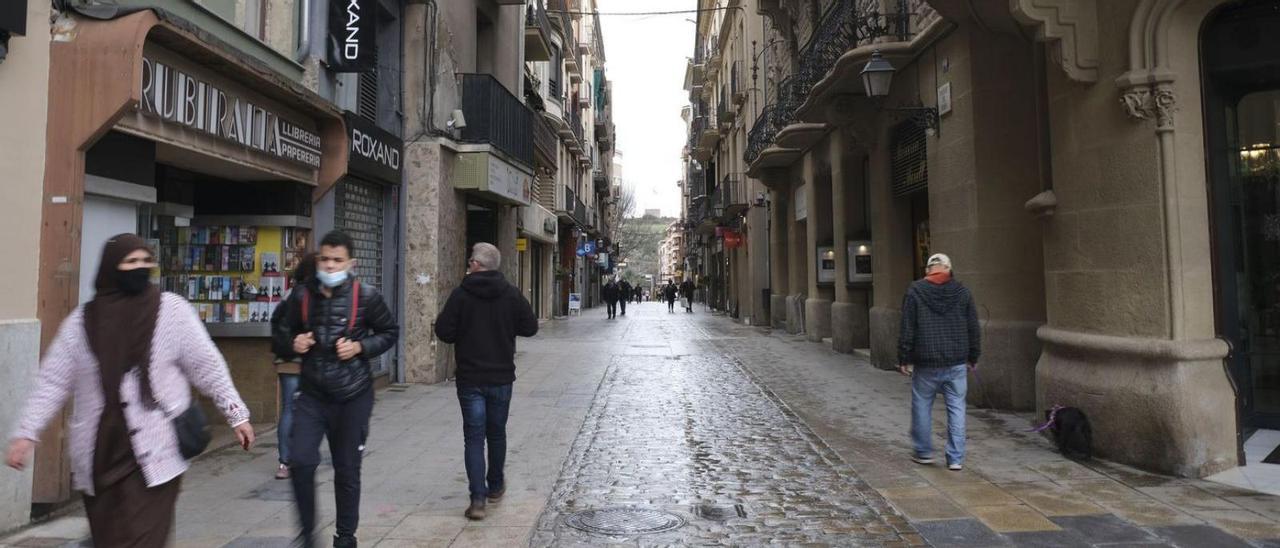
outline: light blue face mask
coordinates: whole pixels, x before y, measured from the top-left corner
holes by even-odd
[[[317,271],[316,275],[318,280],[326,287],[332,288],[340,285],[348,278],[348,273],[347,269],[342,271],[334,272]]]

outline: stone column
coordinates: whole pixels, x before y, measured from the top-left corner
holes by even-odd
[[[793,208],[787,187],[775,187],[770,190],[770,205],[769,248],[768,252],[770,293],[770,325],[777,329],[787,329],[787,299],[790,287],[788,251],[788,236],[790,229],[788,209]]]
[[[797,215],[797,201],[806,200],[805,193],[804,180],[800,179],[790,187],[791,205],[787,208],[788,226],[788,272],[789,286],[786,305],[787,331],[793,334],[803,333],[805,329],[804,302],[807,288],[808,262],[806,258],[807,247],[806,230],[801,224],[808,221],[801,221]]]
[[[831,166],[831,199],[833,234],[833,245],[835,254],[836,276],[834,287],[835,302],[831,306],[831,333],[833,350],[844,353],[852,353],[854,349],[854,317],[857,312],[853,303],[847,277],[849,262],[847,243],[848,239],[850,181],[847,177],[845,151],[847,141],[843,131],[837,130],[831,134],[829,145],[829,155]]]
[[[819,178],[817,171],[818,156],[816,149],[806,154],[803,160],[803,178],[806,183],[805,189],[808,212],[806,227],[807,238],[804,248],[804,259],[809,266],[807,272],[808,289],[804,307],[807,340],[818,342],[831,335],[831,297],[819,288],[817,261],[817,248],[821,239],[829,232],[830,212],[826,201],[830,198],[829,191]]]

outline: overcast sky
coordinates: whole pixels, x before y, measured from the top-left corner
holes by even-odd
[[[623,153],[623,180],[635,187],[637,200],[635,215],[643,215],[645,209],[660,209],[665,216],[678,216],[680,204],[678,183],[681,169],[681,152],[686,140],[685,126],[680,117],[680,109],[689,102],[687,94],[683,89],[686,60],[692,54],[695,25],[685,19],[696,19],[695,14],[648,16],[610,16],[602,14],[622,12],[645,12],[696,9],[696,0],[598,0],[607,58],[607,73],[613,84],[613,116],[617,132],[617,150]]]

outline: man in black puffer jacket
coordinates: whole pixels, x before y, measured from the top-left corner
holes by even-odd
[[[398,328],[394,317],[376,289],[359,283],[351,273],[353,242],[346,234],[333,230],[321,242],[315,279],[305,287],[291,293],[287,304],[286,321],[293,336],[294,351],[302,357],[300,392],[294,403],[294,422],[290,445],[291,454],[290,469],[302,530],[300,537],[302,546],[312,547],[316,530],[315,505],[315,471],[320,462],[319,448],[323,437],[328,436],[335,475],[336,525],[335,548],[355,547],[359,515],[361,463],[374,399],[371,361],[390,349],[397,342]]]
[[[501,256],[497,248],[489,243],[477,243],[468,262],[468,273],[460,287],[454,290],[436,321],[435,332],[440,341],[454,345],[457,388],[464,424],[464,452],[471,502],[465,514],[470,520],[484,519],[486,502],[499,502],[506,490],[504,474],[506,446],[506,426],[515,375],[515,336],[532,337],[538,332],[538,323],[530,305],[517,288],[506,281],[499,269]],[[488,441],[488,469],[486,474],[485,445]]]
[[[976,369],[981,350],[981,335],[976,307],[970,291],[953,278],[951,260],[945,254],[934,254],[927,261],[925,278],[915,282],[909,287],[903,301],[899,343],[899,372],[912,378],[912,420],[911,433],[914,449],[912,460],[923,465],[933,464],[931,431],[933,402],[940,391],[944,396],[948,420],[948,441],[945,452],[949,470],[962,470],[965,453],[965,400],[967,389],[967,368]]]

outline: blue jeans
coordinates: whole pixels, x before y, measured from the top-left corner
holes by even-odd
[[[278,424],[278,443],[279,463],[288,465],[290,461],[289,440],[293,422],[293,409],[295,396],[299,388],[300,376],[292,374],[278,374],[279,382],[281,406]]]
[[[963,364],[947,367],[915,368],[912,378],[912,408],[911,435],[916,457],[932,457],[932,409],[935,398],[939,391],[943,394],[947,411],[947,425],[948,441],[946,447],[946,456],[949,464],[963,464],[965,452],[965,401],[967,389],[967,366]]]
[[[463,418],[465,466],[468,478],[470,495],[473,500],[486,497],[490,493],[503,489],[506,446],[506,429],[513,384],[497,385],[458,384],[457,391]],[[488,450],[487,471],[486,475],[486,442]]]

